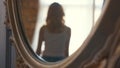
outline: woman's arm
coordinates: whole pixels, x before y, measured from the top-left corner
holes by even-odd
[[[44,41],[44,28],[43,26],[40,30],[39,34],[39,38],[38,45],[36,53],[39,55],[41,54],[41,51],[42,41]]]
[[[69,28],[68,32],[67,30],[68,37],[68,41],[67,39],[66,43],[65,56],[68,57],[69,55],[69,45],[71,34],[71,29]]]

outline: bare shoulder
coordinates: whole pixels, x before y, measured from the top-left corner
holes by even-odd
[[[43,29],[47,28],[46,27],[46,25],[44,25],[40,28]]]
[[[65,26],[65,30],[69,32],[71,31],[71,28],[67,26]]]
[[[70,38],[71,36],[71,28],[67,26],[65,26],[65,30],[67,34],[67,37]]]
[[[40,29],[39,34],[43,34],[46,27],[44,24]]]
[[[40,29],[40,31],[44,31],[46,27],[46,25],[43,25]]]

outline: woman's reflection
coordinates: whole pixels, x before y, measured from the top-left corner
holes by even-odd
[[[38,47],[36,52],[39,56],[41,54],[43,59],[44,59],[49,62],[55,62],[63,59],[69,56],[69,43],[71,35],[71,29],[67,26],[64,24],[64,20],[63,18],[65,15],[62,7],[59,3],[55,2],[51,4],[49,8],[46,20],[46,25],[43,25],[40,30],[39,36],[39,40]],[[44,52],[41,52],[41,48],[43,40],[45,43],[45,48]]]

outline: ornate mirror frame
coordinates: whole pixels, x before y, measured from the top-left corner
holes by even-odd
[[[116,21],[117,21],[120,15],[120,10],[118,6],[120,6],[120,0],[106,0],[105,4],[103,8],[102,13],[98,20],[96,25],[95,25],[87,38],[79,49],[72,55],[66,59],[60,62],[54,63],[47,63],[43,61],[39,58],[35,54],[29,45],[29,43],[27,41],[25,36],[24,35],[24,30],[23,32],[21,21],[19,16],[19,12],[17,6],[17,0],[7,0],[7,8],[9,20],[12,28],[12,30],[14,41],[15,46],[18,52],[22,57],[26,63],[34,68],[85,68],[90,65],[93,64],[94,64],[95,57],[101,52],[103,51],[104,53],[105,48],[109,46],[106,45],[106,43],[109,39],[110,35],[114,33],[116,25]],[[103,55],[105,54],[101,54],[99,55]],[[110,38],[113,39],[115,38]],[[112,47],[112,44],[111,45]]]

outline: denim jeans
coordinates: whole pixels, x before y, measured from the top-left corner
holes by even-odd
[[[56,62],[64,59],[64,57],[56,57],[46,56],[42,56],[43,59],[49,62]]]

